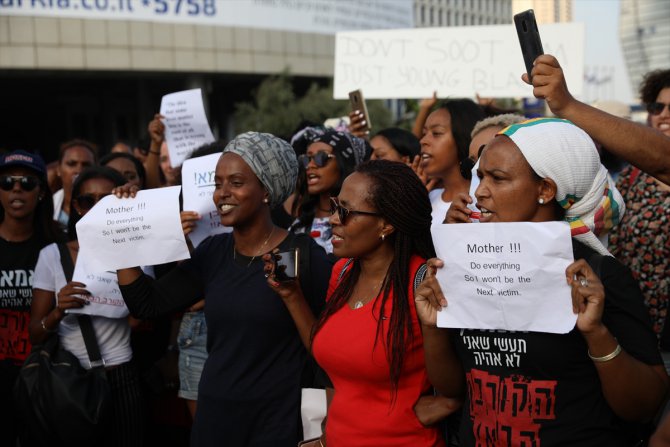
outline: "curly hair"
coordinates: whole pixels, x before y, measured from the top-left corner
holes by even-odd
[[[640,93],[641,101],[645,104],[649,104],[655,102],[661,90],[665,88],[670,88],[670,69],[665,69],[663,70],[659,69],[646,73],[640,85]]]
[[[392,401],[394,403],[407,348],[413,341],[411,306],[407,293],[411,281],[409,269],[411,256],[417,255],[426,259],[436,256],[430,231],[432,209],[428,196],[427,190],[413,170],[404,164],[385,160],[375,160],[362,163],[354,171],[364,175],[371,180],[372,186],[367,195],[367,200],[396,230],[388,236],[394,248],[394,254],[384,280],[382,301],[375,301],[374,306],[382,310],[390,298],[392,305],[391,315],[386,319],[380,319],[377,323],[376,345],[383,333],[383,322],[388,320],[388,330],[385,341],[392,393]],[[359,261],[355,258],[353,263],[335,289],[316,325],[312,337],[334,313],[346,305],[359,278],[361,270]]]

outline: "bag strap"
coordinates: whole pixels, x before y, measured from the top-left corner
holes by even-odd
[[[100,368],[105,366],[105,362],[102,358],[95,335],[91,319],[89,315],[78,315],[77,318],[83,337],[89,359],[90,368]],[[56,243],[60,254],[60,259],[64,274],[67,282],[71,282],[74,270],[74,264],[68,248],[65,243]]]

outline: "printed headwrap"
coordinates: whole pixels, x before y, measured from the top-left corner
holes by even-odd
[[[601,254],[611,255],[601,240],[621,219],[625,210],[624,202],[606,168],[601,164],[598,152],[591,138],[581,129],[569,121],[555,118],[538,118],[512,125],[500,131],[497,135],[506,135],[517,145],[532,168],[540,177],[553,179],[557,186],[556,200],[566,211],[565,220],[570,224],[572,236]]]
[[[318,135],[312,142],[322,142],[327,144],[332,147],[334,152],[340,153],[345,163],[353,167],[357,166],[369,158],[371,152],[371,148],[366,140],[355,136],[349,133],[332,130],[328,129],[322,135]]]
[[[324,134],[328,130],[323,126],[309,126],[303,128],[294,134],[290,141],[290,143],[298,156],[305,153],[309,145],[318,137]]]
[[[298,162],[294,151],[289,143],[271,134],[255,132],[247,132],[239,135],[229,142],[224,149],[223,153],[231,152],[240,155],[259,179],[269,193],[269,205],[273,208],[283,203],[294,190],[298,173]]]

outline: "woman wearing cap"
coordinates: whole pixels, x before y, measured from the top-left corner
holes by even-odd
[[[62,234],[52,219],[53,207],[47,182],[46,167],[42,159],[37,155],[20,150],[0,155],[0,275],[3,279],[0,284],[0,320],[8,323],[0,332],[0,413],[0,445],[15,445],[19,427],[13,403],[12,388],[21,365],[30,351],[28,326],[32,296],[32,278],[40,250],[45,246],[61,238]]]
[[[348,133],[332,130],[327,130],[323,133],[317,132],[303,132],[303,138],[311,138],[306,153],[299,156],[299,160],[306,171],[306,178],[305,191],[298,195],[303,197],[300,209],[300,215],[295,223],[291,226],[290,230],[296,233],[306,233],[310,235],[329,253],[333,252],[332,239],[332,229],[329,222],[330,214],[330,198],[338,194],[343,181],[360,163],[369,158],[370,152],[369,144],[364,140]]]
[[[90,302],[81,296],[90,296],[83,283],[66,279],[61,253],[69,255],[75,265],[80,251],[76,230],[76,223],[94,207],[97,202],[111,193],[113,188],[125,184],[125,178],[111,167],[90,166],[82,171],[72,185],[72,197],[70,218],[68,224],[68,244],[51,244],[41,249],[33,280],[33,299],[31,308],[30,337],[33,344],[42,343],[50,337],[57,337],[61,346],[75,355],[86,370],[92,368],[77,315],[68,311],[81,308]],[[105,446],[143,446],[144,420],[142,416],[139,377],[132,360],[133,353],[130,344],[130,328],[126,312],[115,318],[98,315],[91,315],[91,322],[105,367],[111,391],[111,402],[110,426],[101,428],[106,433],[100,433]],[[51,434],[51,441],[56,445],[61,445],[62,441],[55,434]]]
[[[271,223],[270,210],[284,201],[292,191],[297,177],[298,166],[294,151],[288,143],[269,134],[248,132],[238,136],[227,145],[216,166],[214,200],[223,225],[234,228],[232,232],[214,236],[202,242],[190,258],[156,282],[147,277],[137,268],[118,270],[118,276],[123,296],[134,316],[146,318],[182,309],[205,297],[205,315],[208,331],[208,356],[200,380],[197,409],[191,435],[191,446],[286,446],[294,447],[301,436],[300,405],[300,376],[307,355],[290,315],[274,291],[269,288],[263,272],[262,255],[274,249],[284,250],[295,246],[297,237]],[[322,249],[309,239],[309,273],[302,271],[311,278],[310,304],[316,313],[322,307],[331,265]],[[131,191],[119,189],[117,195],[132,195]]]
[[[431,260],[427,277],[416,293],[416,307],[422,322],[427,369],[432,382],[444,395],[466,395],[460,434],[461,446],[487,445],[494,438],[497,444],[557,446],[634,445],[636,433],[631,424],[651,420],[664,399],[668,382],[637,284],[629,270],[613,258],[599,240],[620,218],[623,208],[622,201],[587,134],[568,121],[555,119],[537,119],[510,126],[499,133],[482,153],[478,174],[481,182],[476,191],[477,206],[481,212],[481,222],[531,222],[564,221],[570,222],[575,261],[566,268],[566,282],[571,288],[573,313],[577,314],[576,326],[569,334],[435,328],[437,310],[450,311],[434,275],[435,269],[443,266],[440,260]],[[503,353],[499,346],[519,346],[516,364],[477,361],[482,353],[471,340],[490,340],[494,337],[503,341],[489,344],[489,354]],[[591,265],[600,271],[597,275]]]

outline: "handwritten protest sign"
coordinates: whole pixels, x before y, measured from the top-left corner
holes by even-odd
[[[170,156],[171,167],[178,167],[199,146],[215,141],[206,117],[200,88],[173,93],[163,96],[161,103],[160,112],[164,117],[165,131],[165,138]]]
[[[83,283],[91,295],[81,297],[87,300],[89,304],[80,308],[68,309],[66,313],[83,314],[101,316],[112,318],[125,318],[129,313],[119,288],[116,271],[106,271],[101,273],[97,273],[90,271],[89,264],[90,254],[80,250],[77,259],[73,274],[73,280]],[[153,277],[153,268],[151,266],[141,268],[147,274]]]
[[[473,97],[477,94],[483,97],[532,97],[532,88],[520,79],[525,67],[516,31],[513,24],[502,25],[343,32],[336,34],[334,99],[347,99],[349,91],[360,88],[368,99],[405,98],[428,98],[436,90],[439,97]],[[570,91],[577,96],[582,93],[584,65],[584,25],[580,23],[542,24],[539,29],[545,53],[556,56],[563,69]]]
[[[490,223],[435,225],[431,228],[437,256],[444,261],[445,267],[438,270],[437,277],[449,305],[438,313],[438,327],[567,333],[575,326],[576,316],[572,311],[571,290],[565,279],[565,269],[573,260],[572,245],[569,225],[563,222],[548,222],[540,223],[521,222],[517,223]]]
[[[215,167],[221,155],[218,153],[186,160],[182,166],[183,207],[184,211],[195,211],[200,214],[201,220],[197,222],[195,229],[188,235],[195,248],[206,238],[211,235],[232,231],[232,228],[221,225],[219,215],[213,200]]]
[[[99,202],[78,222],[76,228],[81,252],[89,256],[87,266],[92,272],[101,272],[143,265],[155,265],[185,259],[190,257],[181,226],[178,197],[180,190],[179,186],[151,189],[138,192],[135,199],[120,199],[112,195],[106,196]]]
[[[91,255],[85,251],[79,251],[72,279],[84,284],[91,295],[83,297],[89,301],[89,305],[76,309],[70,309],[68,313],[73,313],[104,316],[110,318],[122,318],[128,315],[129,313],[121,294],[118,284],[117,276],[115,271],[105,271],[98,273],[90,271],[89,265],[89,259]]]

